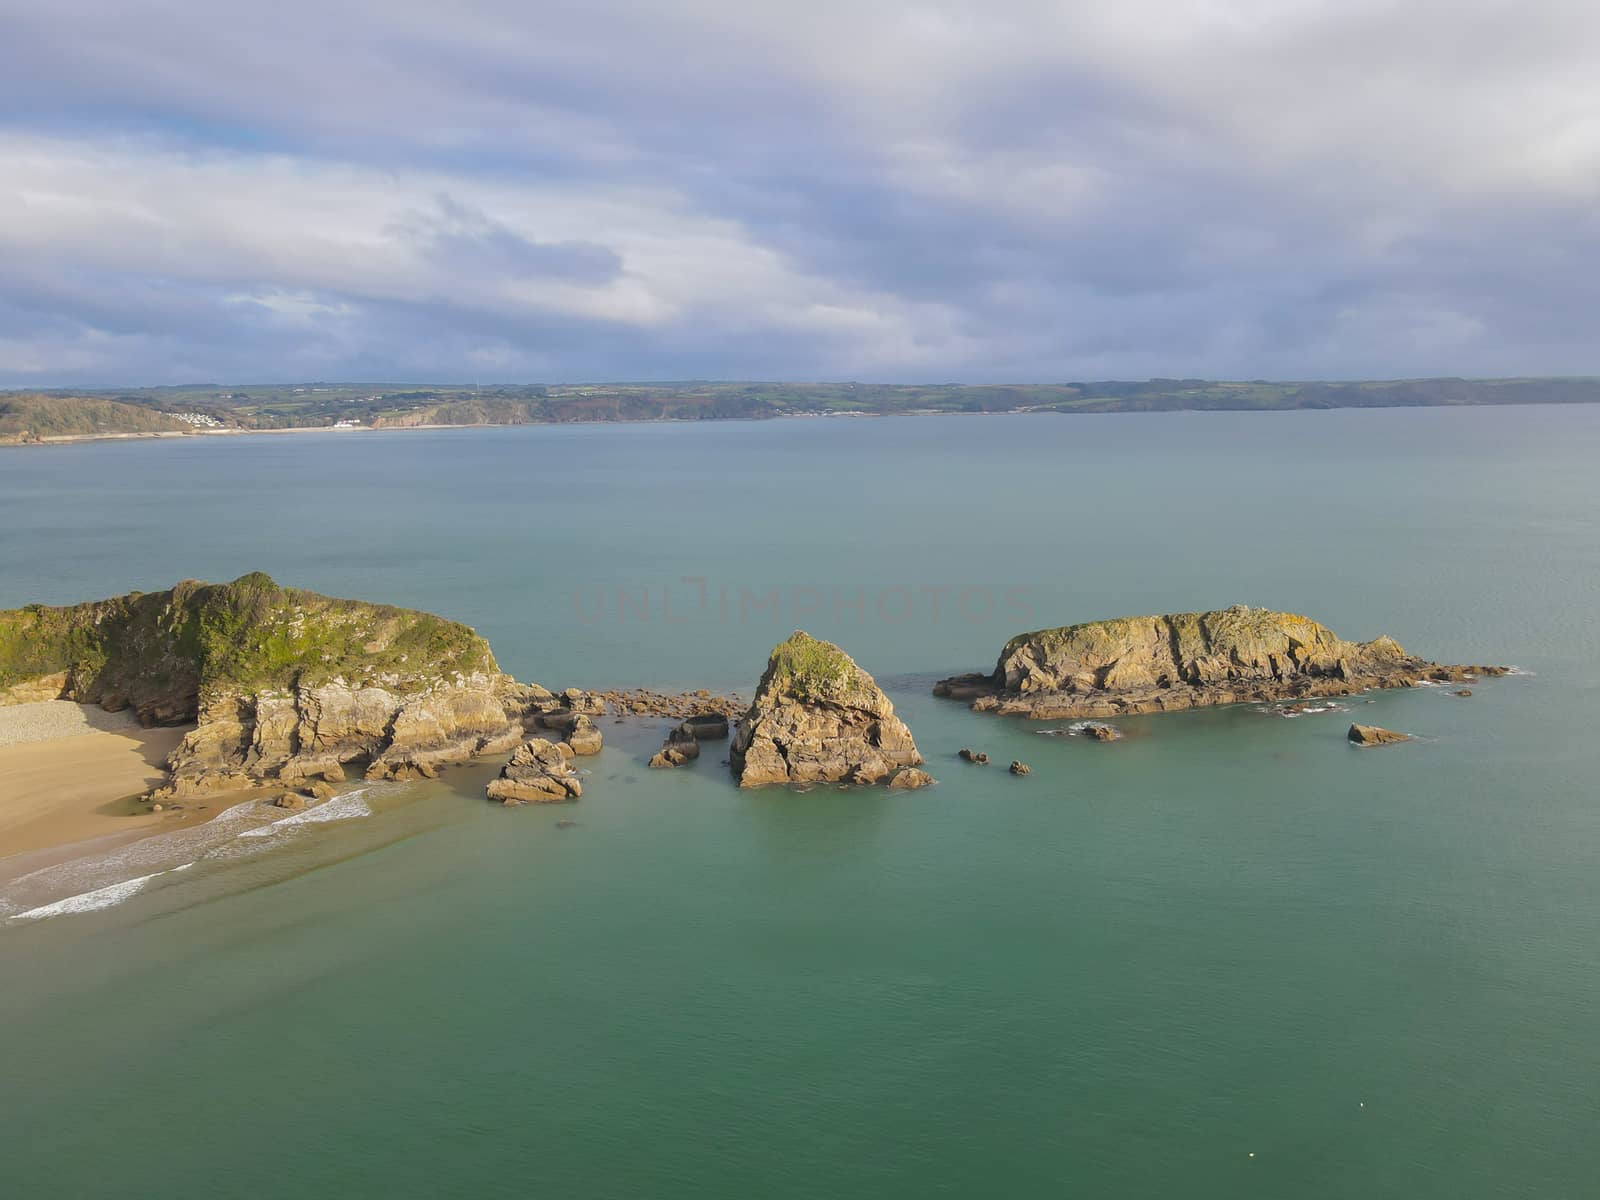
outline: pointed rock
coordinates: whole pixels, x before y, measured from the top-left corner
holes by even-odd
[[[741,722],[730,752],[730,766],[742,788],[775,783],[881,783],[889,780],[902,768],[919,766],[923,762],[910,733],[874,680],[838,647],[799,631],[773,649],[754,700]]]

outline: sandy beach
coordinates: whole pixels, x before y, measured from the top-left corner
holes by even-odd
[[[143,729],[127,714],[111,714],[64,700],[0,707],[0,859],[114,834],[142,835],[209,815],[187,808],[178,812],[151,813],[136,798],[163,778],[165,760],[182,738],[188,727]]]

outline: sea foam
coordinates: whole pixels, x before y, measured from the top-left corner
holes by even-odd
[[[299,812],[269,820],[283,811],[255,799],[233,805],[204,823],[157,834],[114,849],[42,868],[0,887],[0,920],[18,921],[97,911],[115,906],[145,891],[152,881],[204,862],[218,863],[256,856],[270,848],[278,834],[309,826],[370,816],[373,811],[366,797],[374,786],[359,788]]]

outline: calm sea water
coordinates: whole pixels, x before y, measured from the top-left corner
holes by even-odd
[[[614,726],[576,808],[499,810],[480,800],[493,765],[365,794],[344,819],[192,844],[125,864],[131,883],[94,911],[0,925],[0,1174],[8,1193],[33,1196],[894,1197],[951,1196],[1578,1197],[1600,1190],[1600,744],[1594,733],[1600,675],[1600,408],[816,421],[322,435],[87,445],[0,452],[0,605],[70,601],[264,569],[285,583],[441,611],[485,632],[507,670],[549,685],[752,688],[770,645],[797,625],[841,643],[887,686],[943,784],[929,793],[736,791],[715,759],[669,774],[643,768],[661,728]],[[1241,708],[1129,720],[1113,746],[1045,736],[929,697],[937,676],[989,665],[1007,635],[1045,623],[1238,603],[1302,610],[1352,638],[1387,632],[1432,658],[1517,664],[1530,674],[1480,685],[1470,700],[1425,688],[1291,721]],[[1363,753],[1342,742],[1351,715],[1421,735],[1416,743]],[[954,762],[963,744],[1033,764],[1027,780]]]

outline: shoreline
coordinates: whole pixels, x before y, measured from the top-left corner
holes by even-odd
[[[99,442],[128,442],[198,438],[228,438],[263,435],[328,434],[361,434],[424,431],[617,426],[722,424],[744,422],[886,419],[932,417],[995,418],[1051,414],[1066,417],[1158,417],[1183,414],[1216,415],[1240,414],[1269,416],[1302,413],[1417,411],[1453,411],[1512,408],[1517,409],[1570,408],[1600,405],[1600,399],[1572,401],[1541,401],[1526,403],[1422,404],[1304,406],[1276,408],[1064,409],[1032,407],[994,411],[963,411],[928,409],[893,412],[865,412],[859,411],[783,413],[760,417],[664,418],[514,422],[398,424],[336,428],[332,426],[304,426],[263,429],[195,429],[118,433],[54,435],[32,440],[0,439],[0,450],[70,445]]]
[[[0,707],[0,777],[6,784],[0,795],[0,879],[13,875],[20,859],[33,860],[88,841],[118,843],[189,824],[212,815],[192,806],[160,812],[150,811],[142,796],[166,777],[166,760],[191,726],[140,728],[128,718],[119,723],[97,709],[86,709],[75,723],[62,705],[85,709],[68,701]]]

